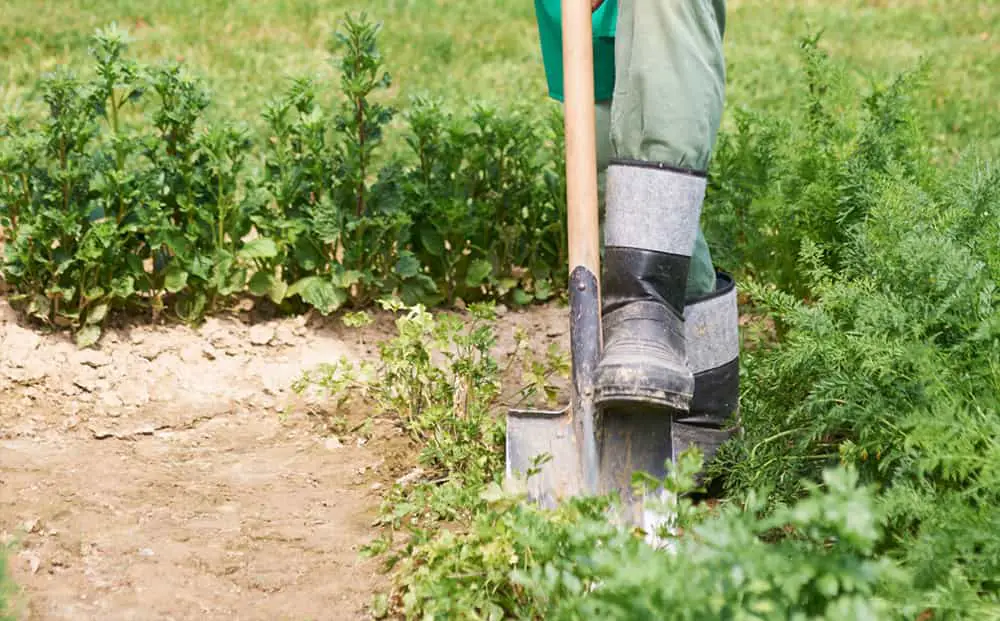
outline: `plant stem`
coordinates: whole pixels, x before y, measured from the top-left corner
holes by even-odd
[[[217,185],[217,234],[217,247],[222,248],[224,247],[224,232],[225,216],[224,209],[222,176],[220,172],[218,176]]]
[[[60,164],[63,177],[63,207],[64,213],[69,212],[69,182],[67,168],[67,159],[65,135],[60,135]]]
[[[356,108],[356,120],[358,131],[358,145],[359,149],[358,156],[359,173],[357,191],[357,211],[356,215],[360,217],[364,214],[365,206],[365,179],[366,175],[365,140],[363,109],[363,100],[360,95],[356,100],[355,104]]]

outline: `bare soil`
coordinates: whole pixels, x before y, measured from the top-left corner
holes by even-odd
[[[17,601],[24,620],[264,619],[269,620],[364,619],[373,593],[388,584],[376,561],[362,559],[358,552],[375,534],[371,527],[383,491],[414,468],[416,450],[390,420],[377,420],[366,434],[332,433],[319,396],[297,396],[290,387],[304,372],[324,362],[375,356],[377,342],[395,333],[389,316],[364,329],[349,329],[334,321],[285,318],[250,325],[238,317],[209,319],[197,329],[184,326],[124,325],[108,331],[96,349],[78,350],[65,334],[46,334],[21,322],[0,298],[0,538],[8,545],[12,576],[22,591]],[[520,326],[548,341],[566,341],[565,310],[545,308],[526,313],[510,313],[503,323]],[[502,328],[500,349],[512,349],[511,329]]]

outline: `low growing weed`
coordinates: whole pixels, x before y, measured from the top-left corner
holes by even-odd
[[[468,515],[469,503],[487,483],[498,481],[504,470],[504,422],[501,405],[515,396],[501,394],[501,375],[512,367],[513,359],[502,366],[493,353],[496,344],[495,315],[492,304],[470,304],[467,316],[446,314],[434,315],[421,306],[407,307],[399,301],[382,301],[386,309],[399,314],[396,321],[397,336],[379,345],[379,361],[354,364],[345,359],[336,364],[321,367],[297,383],[299,391],[315,386],[326,392],[338,407],[354,407],[359,399],[380,414],[392,416],[417,445],[421,446],[419,460],[433,484],[420,487],[420,493],[430,493],[427,506],[419,510],[413,497],[392,496],[385,507],[393,506],[387,522],[399,526],[401,518],[431,512],[435,518],[457,519],[459,515]],[[552,355],[544,361],[525,359],[531,386],[544,392],[550,377],[566,372],[565,358]]]
[[[0,621],[15,621],[13,605],[10,598],[15,594],[15,587],[8,576],[6,550],[0,550]]]

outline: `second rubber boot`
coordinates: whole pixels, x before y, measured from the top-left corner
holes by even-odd
[[[687,366],[683,315],[686,284],[706,186],[705,174],[651,163],[613,160],[608,167],[606,183],[605,248],[602,288],[603,352],[595,376],[595,403],[600,407],[652,408],[678,414],[687,413],[694,391],[694,376]]]
[[[676,419],[671,426],[673,460],[675,464],[679,454],[694,444],[701,450],[706,465],[713,459],[719,447],[739,429],[739,399],[740,393],[739,360],[740,350],[738,310],[735,282],[729,274],[717,271],[715,292],[686,301],[685,313],[686,342],[689,367],[695,376],[695,389],[689,413]]]

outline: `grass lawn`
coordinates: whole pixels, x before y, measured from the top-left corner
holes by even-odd
[[[547,104],[532,3],[528,0],[375,0],[360,4],[346,0],[237,0],[225,3],[188,0],[105,0],[95,3],[78,0],[44,3],[34,0],[5,0],[0,22],[0,107],[9,108],[30,101],[36,76],[61,64],[86,64],[88,38],[94,30],[115,20],[135,37],[133,51],[140,59],[182,58],[209,83],[215,94],[215,112],[256,124],[264,101],[281,88],[289,76],[314,75],[333,77],[325,48],[344,11],[362,9],[385,24],[381,45],[394,80],[393,93],[399,104],[412,94],[433,93],[459,103],[472,99]],[[913,66],[923,57],[932,63],[924,102],[919,106],[939,154],[949,156],[970,145],[990,155],[1000,154],[1000,100],[994,94],[1000,86],[1000,3],[985,0],[730,0],[726,41],[729,76],[728,108],[747,106],[782,112],[792,110],[799,95],[792,71],[797,67],[797,38],[822,28],[824,47],[852,64],[858,87]]]

